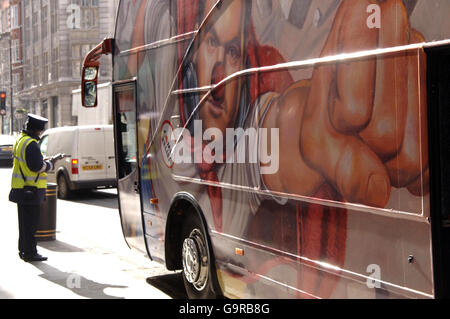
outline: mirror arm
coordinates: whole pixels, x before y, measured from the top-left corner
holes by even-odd
[[[102,55],[106,55],[114,53],[113,52],[114,43],[114,39],[110,38],[106,38],[99,44],[90,51],[86,56],[84,60],[83,65],[85,67],[99,67],[99,61],[98,61]]]

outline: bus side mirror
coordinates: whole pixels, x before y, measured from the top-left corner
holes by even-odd
[[[82,78],[82,103],[83,107],[87,107],[88,108],[97,106],[97,91],[98,67],[94,66],[88,67],[83,67]]]
[[[100,66],[99,60],[102,55],[112,54],[114,46],[114,39],[108,38],[105,39],[90,51],[86,56],[83,63],[82,76],[81,90],[82,106],[89,108],[96,107],[98,102],[97,95],[97,88],[99,68]]]

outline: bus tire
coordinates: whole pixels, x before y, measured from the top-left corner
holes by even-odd
[[[182,246],[181,253],[182,275],[187,295],[189,299],[212,299],[220,297],[213,288],[217,280],[214,264],[214,259],[212,255],[208,239],[203,230],[202,222],[193,214],[189,214],[187,218],[184,220],[182,232]]]
[[[65,174],[59,174],[57,180],[58,190],[57,194],[59,199],[66,199],[70,198],[71,193],[68,182],[67,181],[64,175]]]

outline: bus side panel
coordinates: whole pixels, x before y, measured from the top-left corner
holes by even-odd
[[[306,2],[287,5],[274,0],[271,5],[254,2],[230,1],[213,10],[186,54],[182,51],[178,89],[190,90],[179,97],[180,118],[194,140],[193,152],[205,161],[205,149],[215,147],[206,136],[218,131],[226,138],[226,130],[239,128],[245,131],[231,149],[227,143],[224,163],[213,165],[175,165],[171,172],[195,183],[182,187],[194,193],[204,211],[211,233],[225,291],[234,296],[258,295],[254,277],[265,278],[303,297],[355,297],[359,293],[373,297],[402,295],[432,297],[431,247],[427,188],[426,105],[423,98],[425,88],[419,75],[424,72],[422,56],[401,52],[388,56],[373,57],[279,72],[265,72],[234,78],[208,94],[193,94],[192,90],[205,87],[241,70],[346,53],[396,46],[423,41],[421,33],[411,31],[411,37],[406,37],[410,22],[418,23],[423,19],[415,11],[422,6],[404,5],[399,1],[389,1],[383,4],[380,30],[369,24],[368,4],[360,1],[356,7],[351,1]],[[178,33],[182,33],[208,13],[212,3],[199,1],[197,17],[185,17],[178,24]],[[278,144],[279,166],[260,165],[268,143]],[[298,256],[297,265],[306,263],[308,267],[294,266],[295,277],[282,269],[285,261],[280,255]],[[258,141],[251,138],[239,145],[255,129],[267,129],[267,133],[258,131]],[[234,254],[241,244],[249,248],[249,257]],[[254,192],[255,189],[275,191],[285,196],[272,196]],[[416,251],[416,263],[408,263],[407,251]],[[331,277],[324,264],[341,271]],[[349,272],[356,288],[343,279]],[[246,162],[239,163],[239,154],[244,149]],[[194,147],[197,138],[202,139],[202,148]],[[250,161],[252,153],[259,155],[257,163]],[[365,285],[373,278],[379,279],[376,285]],[[278,140],[267,142],[278,130]],[[410,232],[421,237],[409,240]],[[223,183],[221,188],[211,186],[217,182]],[[429,40],[444,35],[435,33]],[[236,290],[228,281],[242,288]],[[224,159],[214,155],[216,162]],[[206,180],[210,184],[199,187]],[[236,273],[236,266],[244,271]]]
[[[302,240],[295,231],[298,225],[295,215],[290,213],[285,207],[278,207],[272,204],[269,210],[257,212],[265,215],[264,225],[259,225],[259,230],[264,230],[257,237],[253,235],[250,242],[226,238],[214,233],[212,239],[217,247],[215,251],[225,294],[230,297],[251,298],[255,296],[263,298],[316,298],[320,297],[335,298],[369,299],[376,298],[429,298],[433,292],[433,282],[429,272],[424,271],[432,268],[429,254],[430,244],[428,239],[429,227],[426,223],[406,221],[389,217],[372,216],[356,211],[349,211],[348,233],[344,267],[337,269],[329,256],[319,257],[314,256],[317,250],[300,253],[294,251],[300,246],[296,242]],[[234,256],[230,254],[237,248],[244,250],[244,256]],[[270,242],[273,250],[259,244]],[[268,225],[272,225],[278,230],[275,234]]]
[[[288,296],[303,298],[390,297],[433,297],[433,287],[429,212],[426,112],[423,56],[418,52],[372,57],[311,67],[299,67],[276,72],[254,72],[234,78],[215,88],[210,87],[238,71],[334,55],[450,38],[446,12],[450,11],[450,4],[447,0],[387,1],[369,8],[370,2],[334,1],[228,1],[213,9],[215,1],[197,0],[154,0],[132,4],[131,17],[135,18],[135,37],[118,37],[121,50],[166,39],[171,41],[150,46],[142,56],[133,55],[128,60],[119,57],[115,75],[138,76],[138,131],[142,202],[148,245],[162,253],[165,223],[171,199],[179,191],[189,192],[197,199],[208,225],[219,270],[219,279],[226,295],[235,297]],[[184,126],[187,134],[179,144],[185,157],[179,162],[172,157],[175,143],[173,132]],[[223,149],[211,141],[225,138],[230,129],[234,134]],[[209,17],[191,44],[192,32],[210,12]]]

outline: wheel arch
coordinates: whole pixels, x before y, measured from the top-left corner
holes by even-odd
[[[193,214],[201,221],[202,227],[202,231],[207,235],[209,243],[211,243],[206,220],[200,206],[195,198],[191,194],[184,192],[180,192],[175,195],[171,203],[167,219],[165,235],[165,252],[166,268],[169,270],[175,270],[182,269],[181,261],[178,257],[181,253],[182,244],[181,241],[181,231],[183,222],[189,214]],[[214,255],[211,245],[209,244],[210,254]]]
[[[63,174],[65,177],[67,182],[70,183],[70,178],[67,168],[63,166],[62,166],[58,168],[56,172],[56,181],[60,175]]]

